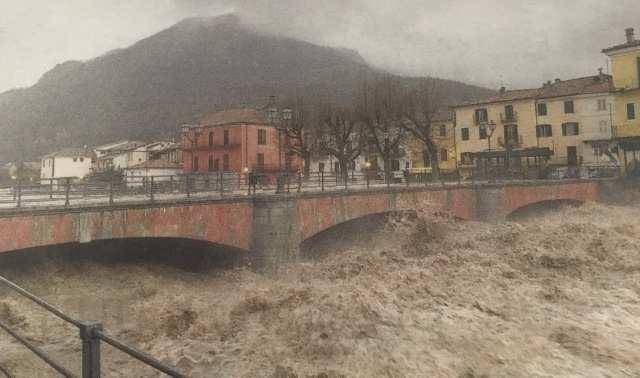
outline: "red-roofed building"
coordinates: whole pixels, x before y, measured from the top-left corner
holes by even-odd
[[[274,109],[261,110],[248,108],[222,111],[205,115],[196,125],[182,125],[182,148],[183,168],[185,173],[199,172],[204,173],[224,172],[241,173],[252,171],[256,172],[273,173],[280,171],[298,171],[301,166],[300,159],[296,156],[287,153],[288,140],[284,132],[281,132],[278,126],[287,115],[286,111],[280,112]]]

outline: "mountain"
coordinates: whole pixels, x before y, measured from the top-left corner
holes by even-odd
[[[266,103],[269,96],[276,95],[281,99],[291,96],[329,97],[346,103],[363,81],[380,71],[368,65],[358,53],[352,50],[319,46],[311,43],[261,32],[243,23],[235,14],[211,18],[191,18],[180,22],[127,48],[114,50],[87,62],[71,61],[60,64],[48,72],[32,87],[0,93],[0,160],[30,159],[62,147],[98,144],[121,138],[144,139],[176,136],[181,123],[192,121],[204,113],[236,106],[255,106]],[[488,90],[451,81],[444,81],[454,100],[468,100],[489,94]]]

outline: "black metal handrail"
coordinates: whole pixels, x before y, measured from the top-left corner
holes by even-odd
[[[270,172],[224,173],[218,172],[176,175],[150,176],[128,176],[120,180],[109,182],[75,182],[69,178],[54,180],[35,185],[26,185],[20,182],[15,185],[7,187],[0,187],[0,211],[23,208],[56,207],[69,207],[73,205],[113,205],[117,203],[135,204],[148,202],[224,198],[222,197],[261,196],[294,192],[301,193],[323,192],[329,190],[360,190],[379,189],[383,184],[386,188],[422,185],[439,187],[448,182],[455,182],[459,185],[472,184],[483,179],[483,175],[464,181],[460,179],[470,168],[475,176],[477,169],[476,164],[462,166],[457,170],[447,172],[443,170],[438,180],[434,180],[429,172],[418,174],[409,170],[396,171],[389,175],[373,170],[367,170],[360,172],[350,171],[346,174],[322,171],[310,172],[305,176],[300,172]],[[514,182],[521,181],[521,175],[511,175]],[[546,181],[533,178],[528,180]]]
[[[13,377],[7,369],[0,365],[0,373],[1,373],[7,378],[13,378]]]
[[[172,377],[183,378],[187,376],[136,349],[126,345],[105,333],[100,323],[80,321],[68,316],[50,304],[4,277],[0,276],[0,282],[15,292],[32,301],[59,318],[77,327],[80,331],[80,337],[82,341],[82,378],[99,378],[101,374],[100,361],[100,341],[103,341],[135,359]],[[45,352],[11,329],[10,326],[0,321],[0,327],[11,336],[27,348],[47,364],[65,377],[78,377],[53,359]],[[4,373],[7,377],[11,377],[8,371],[0,366],[0,372]]]

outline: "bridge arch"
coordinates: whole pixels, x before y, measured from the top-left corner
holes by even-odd
[[[578,199],[566,198],[553,198],[555,199],[550,199],[527,203],[510,211],[506,216],[506,220],[517,220],[526,218],[542,212],[552,211],[561,209],[565,207],[577,207],[582,205],[586,202]]]
[[[197,239],[160,237],[140,237],[128,238],[101,239],[85,243],[71,242],[42,245],[9,251],[0,254],[0,265],[4,268],[12,266],[24,267],[41,265],[49,261],[88,261],[96,263],[109,263],[133,261],[146,262],[157,262],[167,265],[188,270],[200,270],[215,266],[229,267],[246,262],[249,256],[249,251],[230,246]]]
[[[327,255],[331,252],[348,245],[356,246],[366,244],[372,235],[383,230],[390,220],[397,219],[415,219],[417,216],[417,212],[413,210],[389,210],[391,211],[371,213],[347,220],[333,225],[307,237],[299,243],[300,256],[304,259],[315,259]]]

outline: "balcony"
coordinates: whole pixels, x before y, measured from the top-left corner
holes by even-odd
[[[503,137],[499,137],[498,140],[498,145],[501,147],[506,148],[507,142],[511,148],[518,148],[523,146],[523,138],[521,135],[517,135],[519,136],[512,137],[507,140],[506,144],[505,141]]]
[[[517,123],[518,119],[518,115],[517,112],[514,112],[510,114],[501,113],[500,115],[500,119],[502,124],[513,124]]]

